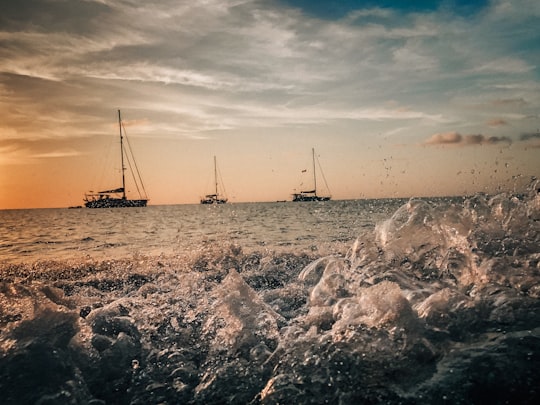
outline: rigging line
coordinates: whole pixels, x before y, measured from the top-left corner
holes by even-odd
[[[125,161],[127,164],[130,173],[136,188],[139,195],[140,196],[141,195],[138,183],[136,178],[135,177],[132,164],[132,160],[133,160],[132,156],[130,156],[131,151],[126,150],[129,148],[125,148],[124,153]],[[125,136],[125,131],[124,133],[124,138],[128,139]]]
[[[322,167],[318,158],[318,156],[316,156],[317,163],[318,165],[326,187],[330,195],[332,194],[330,189],[327,183],[324,173],[322,169]]]
[[[130,156],[126,154],[126,160],[128,164],[133,181],[137,190],[137,192],[140,197],[142,196],[141,192],[139,188],[139,185],[136,178],[135,179],[135,174],[133,170],[132,163],[132,156],[130,159]]]
[[[220,181],[220,185],[224,196],[227,197],[227,195],[221,173],[219,166],[216,164],[218,175],[218,177]]]
[[[132,177],[136,188],[139,195],[141,197],[143,196],[140,189],[139,184],[140,181],[142,187],[144,191],[144,189],[141,178],[139,178],[138,182],[135,176],[135,171],[133,170],[133,166],[135,166],[136,171],[137,169],[136,162],[132,154],[129,158],[127,155],[127,159],[131,174]],[[130,149],[130,153],[132,153],[131,151]]]
[[[144,197],[147,198],[147,194],[144,185],[142,178],[139,171],[138,166],[135,159],[134,158],[132,149],[131,144],[123,123],[122,122],[122,126],[124,130],[124,134],[127,141],[127,142],[133,163],[135,168],[135,172],[136,172],[142,189],[144,193]],[[135,176],[133,169],[132,172],[132,177],[133,177],[138,189],[139,193],[140,195],[140,193]]]
[[[135,163],[135,161],[133,157],[133,154],[130,143],[129,144],[129,139],[125,130],[123,123],[122,124],[124,138],[126,139],[126,144],[127,146],[124,151],[124,156],[126,161],[129,168],[130,173],[138,193],[139,197],[141,197],[141,193],[139,187],[139,185],[134,173],[132,161]]]

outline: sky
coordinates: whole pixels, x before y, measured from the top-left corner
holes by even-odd
[[[212,191],[214,155],[230,202],[290,200],[292,193],[310,186],[311,151],[314,147],[329,188],[319,192],[341,199],[441,196],[522,191],[533,176],[540,177],[540,3],[536,0],[431,1],[275,0],[20,0],[4,3],[0,15],[0,209],[81,206],[86,191],[119,187],[120,172],[117,110],[121,110],[124,124],[151,204],[197,203],[201,196]]]

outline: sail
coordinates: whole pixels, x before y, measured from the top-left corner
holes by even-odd
[[[117,193],[122,193],[124,192],[124,188],[122,187],[119,188],[111,190],[99,191],[98,194],[102,194]]]

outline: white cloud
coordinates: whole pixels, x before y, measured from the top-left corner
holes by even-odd
[[[414,66],[414,70],[432,70],[437,67],[437,61],[432,57],[428,57],[421,55],[413,50],[406,47],[401,48],[397,49],[393,52],[394,60],[396,64],[401,64],[410,66]]]
[[[525,73],[534,69],[534,66],[530,65],[526,62],[522,60],[513,58],[501,58],[494,60],[490,61],[472,69],[474,72],[499,73]]]
[[[56,158],[60,158],[71,157],[80,156],[81,154],[80,152],[73,149],[67,149],[63,150],[58,150],[30,155],[31,158],[42,159]]]

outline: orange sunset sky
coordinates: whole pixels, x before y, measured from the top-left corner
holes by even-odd
[[[394,1],[210,0],[206,1],[20,0],[3,5],[0,22],[0,209],[81,206],[85,191],[118,187],[120,173],[117,114],[120,110],[151,204],[197,203],[201,195],[210,192],[215,155],[230,202],[289,200],[292,193],[310,182],[301,171],[311,168],[311,147],[315,149],[334,199],[462,195],[523,190],[533,176],[540,177],[540,29],[540,2],[531,0],[437,1],[404,2]]]

